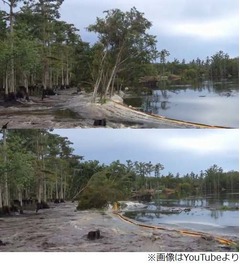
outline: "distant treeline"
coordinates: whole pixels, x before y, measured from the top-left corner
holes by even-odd
[[[102,164],[98,161],[84,161],[83,156],[75,155],[74,150],[71,146],[72,144],[66,137],[62,137],[46,130],[7,130],[3,129],[3,139],[0,140],[0,210],[4,207],[11,207],[17,199],[22,207],[27,200],[35,201],[39,203],[58,200],[79,200],[79,208],[83,209],[92,207],[99,208],[111,202],[133,198],[134,192],[156,191],[157,190],[165,194],[171,193],[176,197],[183,196],[211,194],[217,194],[225,192],[239,192],[239,173],[234,171],[225,172],[219,167],[215,165],[204,171],[199,174],[190,173],[182,176],[170,174],[164,176],[161,172],[164,167],[161,163],[154,164],[128,160],[124,164],[119,161],[114,161],[109,165]]]
[[[3,0],[6,12],[0,9],[0,91],[5,100],[13,100],[17,97],[29,99],[29,96],[51,94],[53,89],[64,88],[71,86],[81,86],[93,93],[93,100],[98,95],[106,97],[126,87],[137,87],[141,78],[148,76],[153,76],[171,80],[180,79],[184,82],[188,80],[209,79],[220,80],[228,78],[238,78],[238,58],[229,58],[228,54],[220,51],[203,61],[198,58],[187,64],[184,59],[180,63],[176,58],[172,63],[166,61],[170,53],[166,50],[158,51],[156,36],[148,34],[148,30],[152,27],[152,23],[145,18],[144,14],[133,8],[126,12],[116,9],[104,11],[104,18],[97,18],[95,24],[89,25],[87,30],[98,35],[97,43],[91,44],[83,41],[78,29],[74,25],[61,20],[60,8],[64,0],[51,0],[47,1],[35,0]],[[16,11],[16,6],[21,9]]]

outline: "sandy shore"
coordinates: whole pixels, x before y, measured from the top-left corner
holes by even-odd
[[[109,101],[103,105],[91,103],[91,95],[85,93],[77,94],[75,89],[59,91],[59,95],[51,96],[42,101],[40,98],[32,97],[30,102],[23,102],[13,105],[7,105],[3,102],[0,102],[0,115],[1,123],[0,125],[9,122],[9,128],[17,129],[32,128],[92,128],[94,119],[101,119],[105,118],[107,121],[107,128],[201,128],[203,127],[192,124],[170,121],[160,117],[155,117],[141,112],[112,100]]]
[[[221,244],[213,239],[209,239],[182,235],[175,231],[166,231],[141,227],[130,223],[123,220],[110,211],[105,212],[97,211],[76,211],[76,204],[70,202],[57,205],[51,205],[51,209],[40,210],[37,214],[30,211],[21,216],[0,218],[0,238],[6,245],[0,247],[0,251],[27,252],[43,251],[52,252],[134,252],[173,252],[171,251],[198,252],[236,251],[234,249]],[[100,239],[90,240],[87,237],[88,232],[96,229],[100,230],[101,235]]]

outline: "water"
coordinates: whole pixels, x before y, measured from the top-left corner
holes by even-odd
[[[239,232],[239,211],[237,210],[238,204],[238,194],[234,194],[232,199],[223,198],[221,199],[212,197],[192,199],[170,200],[167,199],[148,204],[148,209],[136,211],[126,212],[126,216],[127,216],[138,221],[153,225],[166,226],[176,229],[185,229],[230,236],[238,236]],[[177,213],[166,213],[166,210],[169,210],[169,207],[176,210],[183,209],[186,207],[190,207],[192,211],[186,212],[183,210]],[[233,207],[233,210],[217,210],[223,206]],[[165,214],[160,212],[165,209]]]
[[[133,98],[125,100],[125,103],[141,109],[145,112],[156,114],[170,118],[193,122],[211,125],[231,127],[237,128],[239,123],[239,91],[238,84],[234,83],[221,83],[203,82],[198,87],[188,86],[187,87],[173,86],[168,89],[157,89],[153,90],[151,95]]]

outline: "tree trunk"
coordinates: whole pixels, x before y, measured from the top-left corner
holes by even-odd
[[[8,78],[8,73],[6,70],[5,83],[5,95],[8,96],[9,92],[9,84],[8,81],[9,83]]]
[[[94,90],[92,98],[92,102],[95,102],[99,88],[100,84],[102,80],[103,74],[103,69],[104,71],[103,67],[104,61],[107,55],[107,50],[106,53],[105,51],[101,61],[101,66],[98,77],[96,81],[94,86]]]
[[[63,198],[65,201],[66,195],[67,186],[66,179],[66,174],[64,177],[64,185],[63,189],[64,187],[63,192]]]
[[[2,187],[0,183],[0,208],[1,210],[3,206],[2,193]]]
[[[47,185],[46,180],[44,177],[43,186],[43,201],[46,202],[47,202]]]
[[[15,93],[15,73],[14,66],[13,49],[14,49],[13,36],[14,31],[13,24],[14,19],[13,6],[13,1],[11,1],[10,4],[10,18],[9,16],[10,22],[10,38],[11,52],[10,69],[10,85],[9,89],[11,93]]]
[[[100,83],[101,83],[102,78],[103,70],[101,70],[100,74],[94,86],[94,90],[92,98],[92,102],[95,102],[96,100],[97,95]]]
[[[38,184],[38,194],[37,192],[38,196],[37,197],[38,203],[41,203],[42,199],[42,180],[40,176]]]
[[[62,64],[62,70],[61,68],[62,73],[60,74],[62,74],[61,78],[62,82],[61,80],[61,84],[63,87],[65,83],[64,80],[64,70],[63,61]]]
[[[110,87],[117,73],[117,69],[119,65],[120,64],[122,51],[124,46],[121,46],[121,47],[117,56],[116,61],[111,73],[107,86],[105,90],[104,97],[106,98],[107,95]]]
[[[53,185],[51,182],[50,186],[49,197],[52,202],[53,199]]]
[[[69,69],[68,56],[67,58],[66,71],[66,85],[69,86]]]
[[[28,82],[27,74],[25,73],[23,73],[24,83],[24,85],[26,89],[26,93],[28,94],[29,93]]]
[[[58,185],[58,181],[56,177],[55,187],[56,191],[56,198],[54,199],[59,199]]]
[[[4,174],[4,204],[5,206],[9,206],[9,198],[8,181],[8,174],[6,171]],[[6,139],[7,129],[3,129],[2,132],[3,130],[3,145],[4,165],[8,164],[7,163],[7,144]]]
[[[63,182],[62,169],[62,165],[61,168],[61,172],[60,185],[60,199],[64,199],[63,196],[64,198],[63,193]]]
[[[20,202],[20,214],[23,214],[23,208],[22,195],[22,191],[19,187],[18,190],[18,199]]]
[[[117,73],[115,72],[113,77],[111,89],[110,93],[110,97],[112,97],[114,94],[114,87],[116,76]]]
[[[53,74],[52,67],[50,67],[49,72],[49,88],[52,89],[53,89]]]

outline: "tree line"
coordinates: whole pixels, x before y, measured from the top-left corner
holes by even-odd
[[[32,95],[42,95],[42,97],[56,89],[65,89],[73,86],[87,88],[93,95],[93,102],[98,95],[103,99],[126,87],[134,87],[139,86],[140,77],[151,76],[161,76],[161,78],[178,76],[185,81],[191,79],[213,79],[238,78],[238,58],[229,58],[229,55],[221,51],[203,61],[198,58],[187,64],[184,59],[181,63],[176,59],[172,62],[166,62],[170,53],[166,50],[158,51],[156,37],[148,33],[149,29],[154,25],[144,17],[144,13],[139,12],[135,7],[126,12],[116,9],[104,11],[104,18],[97,18],[95,23],[87,27],[88,31],[97,34],[98,39],[96,43],[92,44],[83,41],[78,29],[74,25],[61,20],[60,8],[65,0],[1,0],[7,11],[0,10],[0,84],[2,96],[7,100],[15,100],[16,96],[28,98]]]
[[[3,129],[2,133],[3,137],[0,141],[0,209],[2,213],[4,209],[11,209],[17,202],[17,206],[23,209],[26,205],[32,204],[34,208],[35,203],[42,207],[50,201],[64,202],[66,200],[79,200],[79,209],[96,208],[100,208],[104,206],[108,203],[120,200],[132,199],[135,193],[144,194],[148,191],[157,191],[167,195],[170,191],[175,197],[184,196],[212,194],[219,194],[225,192],[238,192],[239,176],[237,171],[223,172],[222,168],[215,165],[204,171],[199,174],[191,173],[182,176],[173,174],[163,175],[162,171],[165,167],[160,163],[143,162],[127,160],[124,164],[117,160],[108,165],[103,164],[96,160],[92,161],[84,160],[84,156],[74,154],[74,150],[71,143],[67,137],[60,136],[51,131],[43,130],[11,130]]]

